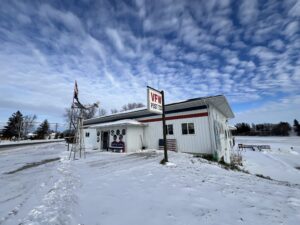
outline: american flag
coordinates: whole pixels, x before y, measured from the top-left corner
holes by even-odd
[[[78,89],[77,82],[75,79],[74,93],[74,98],[77,99],[78,99]]]

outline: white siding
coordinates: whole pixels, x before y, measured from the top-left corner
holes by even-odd
[[[205,153],[212,154],[208,123],[208,116],[202,117],[186,118],[182,119],[168,120],[167,119],[166,124],[173,124],[174,135],[167,135],[167,138],[176,139],[177,143],[177,150],[181,152],[200,153]],[[145,127],[145,132],[144,130],[146,147],[153,149],[158,149],[158,141],[163,138],[162,129],[162,120],[157,122],[149,122],[147,127]],[[194,123],[195,134],[191,134],[183,135],[181,125],[183,123]],[[207,110],[196,110],[192,111],[167,115],[167,117],[171,116],[182,115],[207,112]]]
[[[142,149],[142,144],[141,137],[143,141],[144,140],[143,133],[143,127],[128,127],[127,130],[126,138],[127,142],[127,148],[126,152],[135,152],[138,150]]]
[[[229,163],[231,151],[230,141],[231,139],[225,135],[225,130],[228,130],[227,119],[225,116],[212,105],[210,105],[208,109],[196,110],[177,113],[167,114],[166,117],[168,117],[187,115],[198,113],[209,113],[209,116],[175,119],[167,120],[166,124],[172,124],[174,135],[167,135],[167,138],[176,139],[177,145],[177,150],[180,152],[211,154],[217,153],[218,160],[219,158],[224,157],[225,162]],[[156,116],[141,118],[137,119],[148,125],[144,127],[138,127],[126,126],[126,135],[122,138],[125,143],[126,152],[135,152],[141,149],[143,145],[149,149],[158,149],[158,140],[163,138],[162,129],[162,121],[148,122],[143,122],[145,120],[157,118],[161,118],[161,114]],[[94,129],[85,129],[85,132],[90,132],[90,137],[85,139],[86,146],[90,148],[100,147],[101,141],[97,144],[97,131],[110,131],[114,129],[115,133],[118,128],[121,132],[125,127],[111,127],[103,128],[98,130]],[[190,134],[182,135],[182,123],[194,123],[195,134]],[[110,132],[110,143],[114,140]],[[217,124],[217,132],[216,129],[215,124]],[[142,141],[140,140],[142,135]]]
[[[109,132],[109,147],[113,141],[113,135],[111,135],[111,131],[114,130],[115,135],[117,130],[121,130],[120,131],[122,135],[122,130],[125,129],[127,134],[123,135],[123,142],[125,142],[125,148],[126,152],[135,152],[138,150],[142,149],[142,145],[141,138],[142,135],[142,140],[144,140],[143,131],[144,127],[115,127],[116,126],[109,128],[88,129],[84,129],[84,136],[86,132],[87,132],[91,133],[89,137],[85,137],[85,140],[86,148],[101,149],[102,145],[101,135],[99,137],[99,142],[97,142],[97,132],[101,133],[102,132]],[[119,141],[119,139],[116,140]]]
[[[227,119],[221,112],[211,105],[210,104],[210,109],[209,109],[211,117],[211,124],[213,132],[214,143],[214,147],[216,150],[218,155],[218,159],[221,159],[221,157],[224,157],[224,161],[228,163],[230,163],[231,149],[230,143],[230,139],[229,137],[225,135],[225,132],[229,130],[229,128],[227,123]],[[216,124],[219,124],[218,129],[218,131],[216,131]],[[219,146],[217,143],[219,138]]]
[[[84,141],[86,149],[99,149],[99,146],[97,144],[97,140],[96,129],[84,129],[83,136],[84,134]],[[86,137],[86,133],[88,132],[89,133],[89,137]]]

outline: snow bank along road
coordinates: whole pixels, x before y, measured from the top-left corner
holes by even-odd
[[[144,153],[128,154],[92,152],[87,154],[87,158],[68,162],[64,144],[57,143],[37,146],[28,146],[0,152],[0,224],[83,224],[87,225],[98,224],[138,224],[226,224],[230,225],[239,224],[300,224],[300,185],[288,185],[284,183],[260,178],[253,175],[223,169],[217,165],[186,154],[170,153],[170,160],[177,165],[171,166],[163,166],[158,163],[162,157],[161,153],[150,151]],[[22,167],[27,163],[31,163],[28,167],[15,173],[7,174],[7,172],[14,171]],[[60,156],[60,160],[55,160],[44,163],[47,159],[54,159]],[[39,161],[39,165],[32,164]]]
[[[62,142],[65,140],[63,139],[52,139],[48,140],[32,140],[18,141],[12,142],[14,141],[1,141],[0,139],[0,151],[3,150],[7,150],[8,148],[20,146],[29,145],[39,144],[46,143]]]

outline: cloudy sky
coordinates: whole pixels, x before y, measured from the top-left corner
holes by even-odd
[[[146,85],[165,90],[167,103],[197,97],[224,94],[228,99],[236,115],[234,122],[242,121],[251,122],[268,122],[291,121],[295,118],[300,118],[300,0],[270,1],[247,0],[243,1],[217,0],[192,1],[188,0],[114,1],[110,0],[102,1],[41,1],[19,1],[1,0],[0,16],[0,122],[7,121],[8,116],[19,109],[25,114],[37,114],[40,120],[46,118],[53,122],[62,122],[63,109],[71,104],[74,80],[78,81],[80,99],[84,103],[91,103],[99,100],[104,109],[119,108],[127,102],[146,102]]]

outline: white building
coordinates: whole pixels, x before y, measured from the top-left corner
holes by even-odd
[[[168,150],[175,150],[179,152],[195,153],[200,154],[209,154],[214,156],[219,160],[224,158],[225,162],[230,162],[230,158],[232,145],[232,138],[227,120],[234,117],[234,115],[224,95],[217,96],[191,99],[186,101],[169,104],[166,105],[166,117],[168,146]],[[143,149],[159,149],[159,145],[163,144],[162,140],[163,136],[161,115],[151,113],[145,108],[141,108],[110,115],[89,119],[84,121],[85,133],[85,143],[87,148],[106,150],[125,150],[125,152],[134,152]]]

